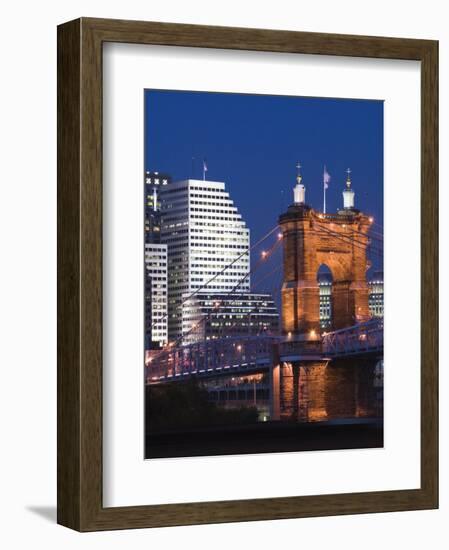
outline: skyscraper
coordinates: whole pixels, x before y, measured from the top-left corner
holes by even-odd
[[[166,344],[168,336],[167,325],[167,246],[161,243],[161,228],[160,189],[168,184],[171,180],[170,175],[146,171],[144,183],[145,215],[145,315],[144,323],[145,327],[145,349],[153,349]]]
[[[371,316],[378,318],[384,316],[384,292],[383,271],[377,269],[368,280],[369,294],[369,307]]]
[[[161,188],[161,211],[162,217],[161,240],[168,248],[168,333],[170,341],[182,337],[182,305],[193,292],[203,290],[211,293],[250,292],[249,230],[246,225],[225,188],[225,183],[191,179],[171,183]]]
[[[167,322],[167,249],[166,245],[158,243],[145,243],[145,334],[146,338],[145,345],[145,349],[152,349],[160,347],[166,344],[168,339]]]
[[[327,273],[318,273],[319,296],[320,318],[320,325],[321,329],[330,329],[332,326],[332,278],[331,274]]]
[[[158,172],[146,171],[144,180],[145,228],[145,243],[161,243],[160,233],[161,227],[160,189],[165,186],[171,181],[171,177],[167,174],[160,173]]]

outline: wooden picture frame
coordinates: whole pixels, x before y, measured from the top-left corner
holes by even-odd
[[[410,510],[429,509],[438,507],[438,160],[438,42],[425,40],[356,36],[114,20],[83,18],[58,26],[58,523],[80,531],[152,527]],[[192,503],[104,508],[102,500],[102,47],[104,42],[168,45],[226,49],[413,60],[421,61],[421,217],[421,479],[421,489]]]

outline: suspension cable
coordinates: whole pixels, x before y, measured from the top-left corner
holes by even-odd
[[[358,247],[363,249],[369,245],[373,245],[373,242],[364,242],[349,235],[345,235],[332,230],[322,225],[318,226],[319,231],[323,232],[323,231],[332,236],[341,240],[346,240],[347,244],[353,244]],[[364,234],[362,235],[368,240],[366,241],[370,241],[370,237]],[[373,246],[378,246],[377,244]]]
[[[166,349],[161,350],[161,352],[153,358],[154,361],[158,360],[164,355],[169,354],[171,350],[175,347],[192,332],[198,328],[201,324],[206,322],[214,312],[219,310],[222,305],[220,301],[218,305],[198,322],[188,331],[180,336],[174,341],[167,344]],[[266,260],[275,250],[279,245],[282,239],[278,239],[274,244],[270,250],[266,252],[253,268],[250,269],[225,296],[226,298],[232,295],[243,282],[247,278],[260,266],[262,262]],[[236,302],[238,298],[234,299],[236,300],[227,305],[231,305]]]
[[[238,256],[234,260],[228,264],[220,271],[215,274],[200,287],[193,292],[178,305],[177,308],[181,308],[185,303],[185,302],[193,297],[206,287],[218,277],[224,273],[228,269],[245,255],[249,255],[252,250],[266,240],[272,233],[278,229],[278,225],[276,225],[268,232],[247,250],[243,252]],[[157,323],[159,323],[167,317],[168,317],[168,311],[164,315],[152,323],[151,328],[155,327]]]

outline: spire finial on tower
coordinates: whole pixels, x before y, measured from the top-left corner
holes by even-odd
[[[349,189],[351,186],[351,172],[352,172],[350,168],[347,168],[346,172],[347,174],[346,185]]]
[[[294,203],[297,204],[304,204],[305,202],[305,188],[303,184],[302,185],[301,165],[299,161],[298,161],[296,165],[297,173],[296,180],[297,182],[294,188]]]
[[[298,161],[296,165],[297,173],[297,175],[296,179],[298,184],[300,184],[302,179],[301,171],[301,167],[302,167],[299,161]]]
[[[346,188],[344,189],[343,194],[344,210],[350,210],[354,209],[354,198],[355,194],[353,189],[351,187],[351,169],[349,168],[348,167],[346,171],[347,175],[346,184]]]

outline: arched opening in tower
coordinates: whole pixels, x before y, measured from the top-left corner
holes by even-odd
[[[319,311],[320,327],[322,331],[330,330],[333,325],[332,291],[333,277],[331,270],[326,264],[321,264],[318,269],[317,274],[317,279],[319,287]]]

